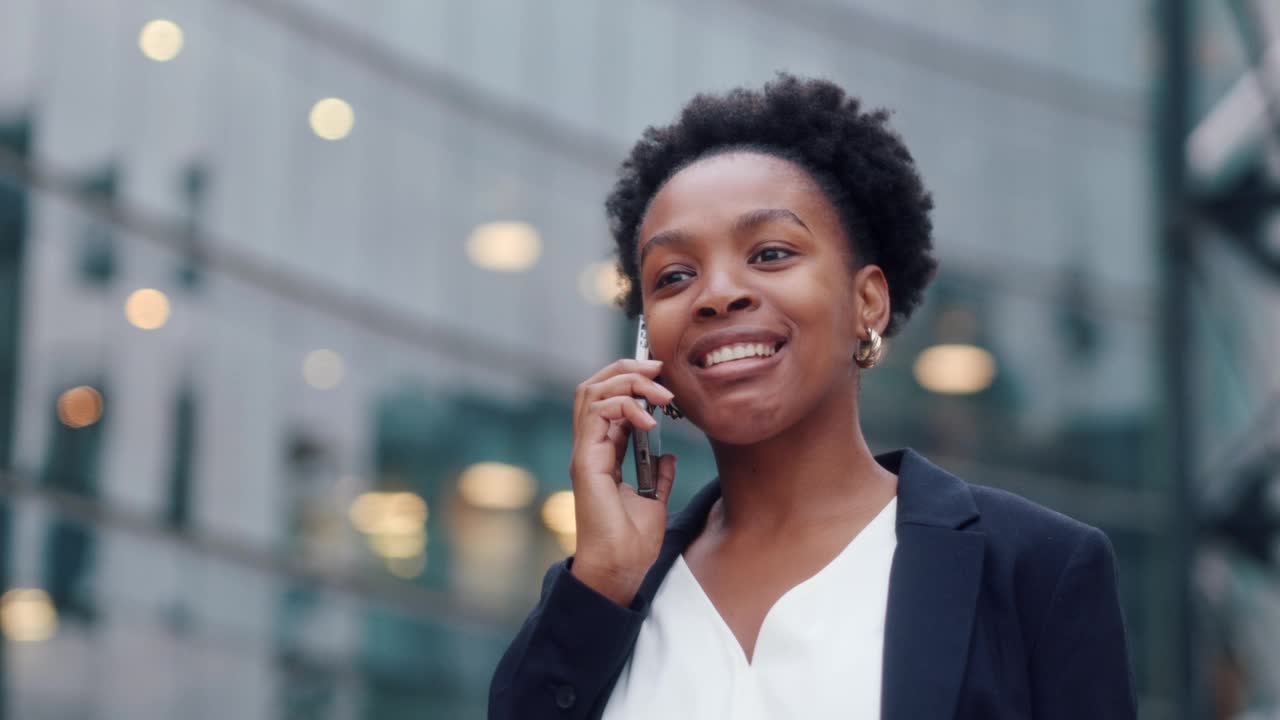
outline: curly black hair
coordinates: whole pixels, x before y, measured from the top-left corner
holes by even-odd
[[[722,95],[699,94],[688,103],[674,125],[647,128],[620,168],[619,178],[604,206],[618,251],[618,267],[630,285],[621,301],[631,318],[642,311],[637,252],[637,231],[653,197],[671,176],[698,160],[715,155],[742,150],[766,153],[792,162],[807,171],[838,212],[858,264],[879,264],[888,282],[892,312],[885,335],[893,335],[919,305],[938,265],[932,251],[930,211],[934,205],[900,136],[888,126],[888,110],[863,111],[860,101],[830,81],[780,74],[760,90],[739,88]]]

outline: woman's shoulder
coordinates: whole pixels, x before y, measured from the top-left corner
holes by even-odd
[[[1034,531],[1035,536],[1051,535],[1077,539],[1098,531],[1093,527],[1068,515],[1007,490],[966,481],[980,514],[980,522],[987,530]]]
[[[981,478],[961,477],[908,448],[882,457],[890,468],[899,474],[899,521],[907,518],[914,522],[946,526],[986,534],[990,541],[1016,547],[1042,548],[1047,544],[1073,546],[1086,539],[1101,536],[1101,532],[1083,522],[1009,491],[975,482]]]
[[[1106,534],[1096,527],[1006,490],[967,482],[979,511],[979,518],[970,529],[983,533],[986,537],[987,553],[994,572],[1009,571],[1023,583],[1056,585],[1063,574],[1074,567],[1084,566],[1114,574],[1114,550]]]

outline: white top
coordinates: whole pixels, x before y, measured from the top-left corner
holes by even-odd
[[[802,718],[878,719],[880,715],[883,644],[891,561],[896,547],[896,497],[824,568],[783,595],[768,612],[761,626],[751,662],[681,556],[677,558],[657,592],[634,649],[607,703],[603,720],[651,720],[655,718],[731,718],[735,720]]]

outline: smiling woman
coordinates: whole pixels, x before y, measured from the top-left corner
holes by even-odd
[[[568,717],[625,720],[659,717],[808,718],[1133,718],[1136,714],[1111,546],[1101,532],[1015,496],[958,479],[909,449],[873,456],[863,436],[857,396],[863,372],[876,365],[882,340],[907,322],[934,273],[929,198],[909,153],[882,111],[868,112],[832,83],[782,76],[762,90],[694,98],[674,125],[647,130],[626,161],[608,204],[630,314],[644,313],[652,361],[618,360],[582,383],[576,391],[572,472],[578,553],[546,573],[541,600],[497,667],[490,694],[491,719]],[[620,482],[619,467],[631,429],[656,425],[635,398],[678,407],[710,440],[719,473],[681,512],[667,516],[676,458],[661,457],[656,500]]]

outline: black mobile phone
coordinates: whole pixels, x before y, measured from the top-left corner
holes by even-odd
[[[653,430],[647,430],[632,426],[632,446],[635,465],[638,495],[655,499],[658,476],[658,458],[661,452],[659,427],[655,426]],[[639,360],[651,359],[644,318],[641,314],[638,324],[635,358]],[[654,407],[644,398],[636,399],[647,412],[653,413]]]

